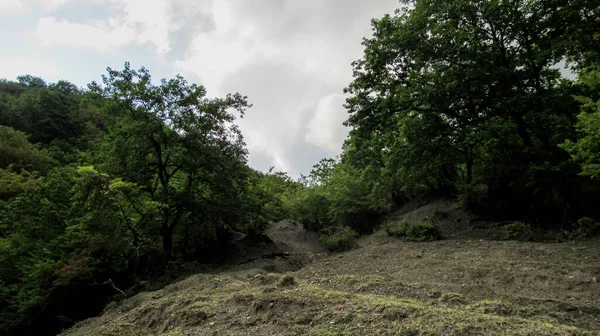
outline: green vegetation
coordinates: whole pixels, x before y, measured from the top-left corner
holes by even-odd
[[[259,172],[247,166],[247,149],[236,122],[252,105],[239,93],[209,99],[204,88],[179,77],[153,82],[148,69],[133,70],[127,62],[122,70],[108,69],[101,83],[93,82],[83,89],[63,80],[52,84],[29,74],[14,81],[0,80],[0,334],[31,335],[41,324],[51,334],[99,312],[109,300],[131,296],[151,281],[167,282],[184,264],[215,262],[237,234],[258,238],[272,220],[292,218],[322,235],[321,245],[334,252],[354,247],[359,234],[369,234],[397,208],[421,194],[456,197],[464,207],[484,217],[517,221],[504,227],[504,239],[528,240],[552,228],[570,237],[585,238],[600,234],[600,76],[599,27],[600,7],[596,1],[541,1],[402,0],[402,9],[372,21],[373,35],[364,40],[364,56],[353,63],[353,81],[346,87],[349,134],[339,158],[322,160],[297,181],[282,172]],[[373,311],[387,307],[416,312],[408,323],[388,323],[375,331],[413,334],[422,332],[420,325],[439,322],[429,333],[472,334],[498,330],[507,320],[401,302],[382,303],[377,296],[353,296],[350,303]],[[434,222],[396,221],[388,227],[389,233],[417,243],[442,238]],[[577,332],[540,323],[530,323],[509,317],[514,334],[565,334]],[[339,293],[304,287],[284,294],[310,304],[326,298],[339,300]],[[301,331],[322,335],[359,333],[359,329],[345,330],[325,323],[322,316],[318,325]],[[182,318],[205,320],[209,311],[201,304]],[[557,67],[566,60],[574,78],[564,78]],[[147,317],[142,310],[130,318]],[[330,318],[355,319],[354,314]],[[367,321],[357,314],[357,325]],[[463,321],[484,321],[459,325]]]
[[[521,222],[514,222],[503,227],[503,238],[506,240],[518,240],[525,241],[533,239],[534,235],[534,229],[529,224]]]
[[[572,1],[567,4],[554,1],[477,1],[407,0],[400,10],[372,21],[373,35],[364,40],[364,57],[354,62],[354,79],[346,89],[348,117],[346,125],[352,127],[339,158],[322,160],[302,181],[304,185],[296,197],[292,214],[308,226],[321,230],[342,225],[348,226],[363,234],[368,233],[395,209],[418,195],[428,194],[454,196],[465,207],[487,217],[527,222],[537,229],[572,230],[580,217],[600,218],[598,207],[600,149],[599,70],[600,58],[597,45],[600,34],[597,21],[599,5],[588,1]],[[563,78],[558,67],[566,59],[574,78]]]
[[[111,298],[120,299],[140,289],[140,283],[170,277],[183,264],[190,262],[205,262],[218,256],[226,247],[233,231],[254,235],[260,234],[269,221],[289,217],[284,207],[287,197],[299,184],[282,173],[262,173],[249,168],[246,163],[247,151],[233,114],[242,115],[251,106],[242,95],[234,94],[221,98],[206,98],[206,88],[188,83],[181,76],[154,84],[147,69],[134,70],[127,63],[122,71],[109,69],[102,83],[91,83],[85,90],[63,81],[51,85],[34,76],[19,76],[19,82],[0,81],[0,334],[36,334],[41,324],[49,335],[77,321],[98,313]]]
[[[320,242],[323,247],[330,251],[335,252],[347,251],[355,247],[357,243],[357,239],[359,235],[357,232],[348,227],[344,226],[335,229],[331,235],[324,235],[320,237]]]
[[[442,234],[439,228],[431,220],[419,222],[410,222],[406,220],[400,220],[402,221],[397,221],[386,224],[386,230],[389,235],[404,238],[406,241],[421,242],[438,240],[442,239]]]
[[[584,239],[600,235],[600,222],[588,217],[584,217],[579,219],[575,225],[574,230],[575,235],[579,238]]]

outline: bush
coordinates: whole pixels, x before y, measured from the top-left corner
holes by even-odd
[[[330,251],[337,251],[337,252],[349,250],[356,246],[356,241],[359,235],[357,232],[346,226],[342,226],[337,228],[331,235],[321,236],[319,240],[320,240],[321,245]]]
[[[391,222],[387,225],[386,230],[390,236],[391,235],[403,238],[407,241],[412,241],[419,242],[439,240],[443,238],[440,229],[431,221],[411,222],[404,220],[401,221]]]
[[[600,234],[600,223],[591,218],[587,217],[582,217],[584,218],[580,218],[574,226],[574,233],[577,238],[583,239],[592,237]]]
[[[534,239],[534,231],[530,224],[522,222],[515,222],[504,226],[503,231],[503,240],[515,240],[526,241]]]

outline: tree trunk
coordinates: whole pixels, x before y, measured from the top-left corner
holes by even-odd
[[[173,242],[173,233],[171,229],[167,228],[163,230],[162,237],[163,246],[164,266],[166,270],[166,268],[172,256]]]
[[[467,174],[467,178],[466,176],[467,181],[466,181],[468,185],[470,185],[472,181],[473,162],[473,158],[472,149],[468,149],[467,154],[466,166]]]
[[[525,125],[525,121],[521,115],[517,115],[513,119],[517,126],[517,132],[523,141],[525,147],[528,148],[532,148],[533,146],[533,142],[529,134]]]

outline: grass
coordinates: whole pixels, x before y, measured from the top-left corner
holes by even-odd
[[[515,310],[508,304],[501,301],[485,301],[469,303],[460,294],[444,293],[438,298],[425,299],[405,298],[392,295],[382,295],[360,292],[360,285],[353,276],[338,276],[320,279],[314,284],[303,281],[293,287],[276,285],[258,285],[251,280],[205,275],[197,275],[189,278],[176,286],[152,293],[145,293],[125,301],[123,306],[112,308],[103,316],[79,325],[62,335],[200,335],[209,334],[228,335],[265,334],[282,335],[484,335],[499,334],[522,335],[595,335],[591,332],[572,327],[548,322],[541,319],[528,319],[513,314]],[[341,283],[345,290],[331,290],[321,284]],[[373,277],[367,281],[381,284],[382,278]]]
[[[574,241],[544,244],[531,242],[485,240],[485,235],[426,242],[404,242],[381,231],[373,235],[361,238],[359,246],[346,252],[333,254],[323,253],[295,272],[286,274],[268,273],[257,267],[218,274],[198,274],[157,291],[142,293],[123,302],[109,305],[102,316],[85,321],[64,332],[64,336],[88,335],[93,336],[118,335],[130,336],[155,335],[183,336],[194,335],[515,335],[600,335],[600,303],[597,298],[600,291],[600,245],[598,240]],[[439,227],[457,229],[447,223],[465,219],[452,212]],[[411,222],[420,222],[428,212],[418,209],[423,216],[412,216]],[[583,223],[585,228],[596,226]]]

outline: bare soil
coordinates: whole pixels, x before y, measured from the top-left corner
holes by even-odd
[[[325,253],[319,248],[316,234],[304,231],[300,225],[292,221],[283,221],[272,225],[267,234],[272,241],[266,254],[254,253],[243,256],[233,265],[215,272],[195,275],[158,291],[143,293],[108,307],[103,315],[78,324],[62,335],[380,335],[600,335],[600,240],[542,243],[490,240],[497,236],[502,223],[486,222],[455,207],[453,201],[440,199],[410,204],[394,215],[393,219],[421,220],[435,216],[447,240],[427,243],[408,243],[389,236],[382,230],[360,240],[358,249],[338,254]]]

